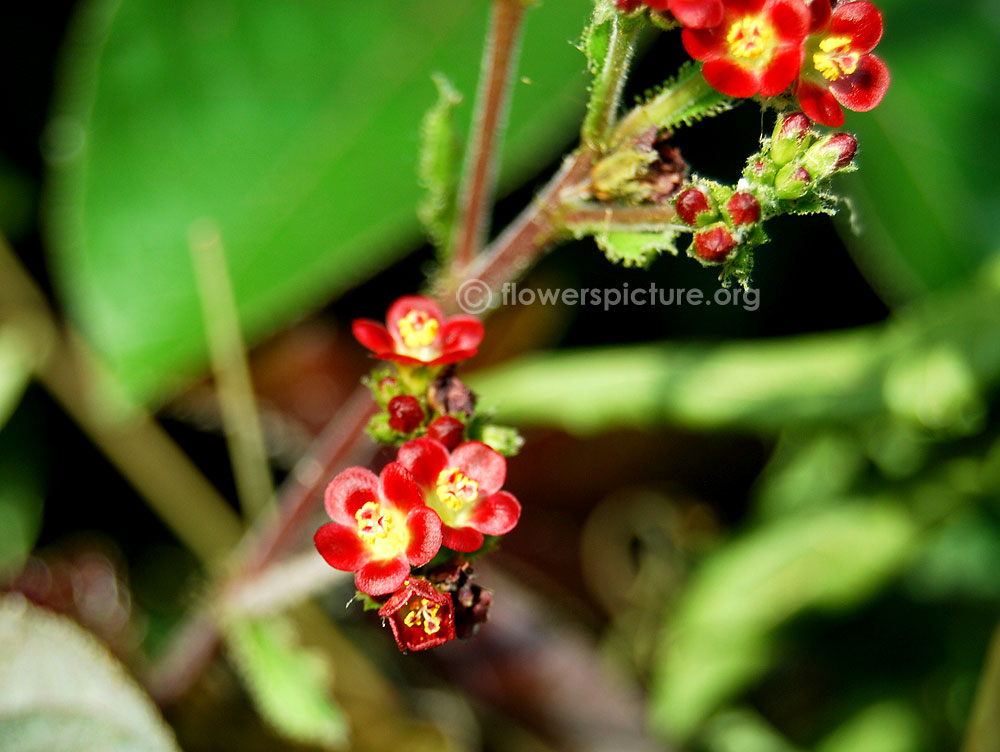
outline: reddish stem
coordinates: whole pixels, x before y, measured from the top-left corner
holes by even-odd
[[[489,213],[492,207],[496,184],[499,149],[508,107],[511,81],[516,63],[519,34],[525,10],[524,0],[493,0],[489,36],[484,56],[480,87],[473,124],[475,133],[466,164],[462,190],[460,194],[459,219],[453,241],[453,266],[460,269],[469,264],[483,245],[487,230]]]

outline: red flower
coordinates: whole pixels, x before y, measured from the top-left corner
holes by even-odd
[[[386,326],[370,319],[358,319],[353,322],[353,333],[358,341],[373,352],[377,358],[411,364],[438,365],[456,362],[474,356],[484,335],[483,324],[475,317],[463,315],[447,318],[438,304],[425,296],[404,296],[395,301],[387,311]]]
[[[336,476],[326,489],[324,501],[327,512],[333,521],[320,527],[314,538],[316,548],[331,567],[343,571],[354,571],[357,589],[372,596],[389,594],[399,589],[410,573],[410,567],[426,564],[439,550],[442,539],[441,520],[435,512],[424,505],[424,497],[412,474],[397,461],[386,465],[379,477],[361,467],[348,468]]]
[[[717,25],[723,20],[723,0],[617,0],[618,8],[625,12],[633,11],[643,4],[654,10],[671,12],[682,26],[690,28],[706,28]]]
[[[683,45],[693,58],[704,61],[703,74],[712,87],[729,96],[748,97],[757,94],[772,96],[779,94],[794,81],[801,67],[804,53],[803,43],[809,28],[810,14],[802,0],[723,0],[724,14],[721,22],[710,28],[701,29],[685,28],[682,33]]]
[[[813,0],[810,7],[812,22],[806,45],[806,60],[796,85],[795,91],[802,109],[812,120],[828,126],[839,127],[845,122],[842,106],[853,111],[869,111],[880,103],[890,83],[890,75],[884,63],[871,52],[880,40],[883,30],[882,16],[876,7],[866,0],[842,3],[831,12],[830,0]]]
[[[439,514],[442,522],[443,545],[456,551],[467,552],[478,550],[484,542],[484,535],[503,535],[517,525],[521,509],[520,504],[512,494],[501,490],[506,475],[506,462],[503,456],[482,442],[474,441],[463,443],[450,453],[439,441],[424,437],[409,441],[400,448],[397,461],[411,471],[419,484],[426,490],[426,504]]]
[[[401,651],[414,651],[428,649],[455,639],[454,609],[450,595],[440,592],[425,579],[412,577],[405,580],[402,586],[378,612],[380,616],[387,618],[397,643]]]

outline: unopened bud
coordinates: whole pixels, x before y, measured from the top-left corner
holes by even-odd
[[[803,159],[803,163],[810,172],[818,179],[825,178],[842,169],[851,163],[857,151],[858,143],[856,137],[846,132],[840,132],[831,135],[809,148]]]
[[[760,218],[760,204],[753,194],[746,192],[738,192],[733,195],[726,204],[726,208],[731,218],[733,224],[737,226],[757,223]]]
[[[805,194],[812,179],[808,170],[793,163],[784,166],[778,173],[775,180],[776,195],[781,199],[792,200],[800,198]]]
[[[456,448],[463,441],[465,427],[463,423],[452,416],[445,415],[434,419],[429,425],[427,429],[427,436],[440,442],[450,451]]]
[[[399,395],[390,400],[387,407],[389,418],[388,423],[392,429],[401,433],[408,434],[412,432],[422,424],[425,416],[423,409],[415,397],[408,395]]]
[[[770,153],[773,160],[779,166],[784,165],[792,161],[805,146],[810,135],[810,122],[807,116],[800,112],[794,112],[779,119],[773,133]]]
[[[680,219],[689,226],[696,226],[700,221],[714,217],[715,213],[709,198],[703,191],[697,188],[690,188],[681,192],[677,197],[675,204],[676,211]]]
[[[721,223],[710,228],[699,231],[694,235],[694,247],[697,256],[703,260],[711,262],[724,262],[737,247],[737,243],[728,228]]]

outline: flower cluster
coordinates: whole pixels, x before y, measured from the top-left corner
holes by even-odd
[[[380,409],[368,428],[375,440],[397,447],[395,458],[377,475],[364,467],[352,467],[340,472],[326,488],[324,503],[331,521],[321,526],[313,538],[318,551],[332,568],[353,573],[360,598],[387,620],[401,650],[424,650],[471,633],[487,616],[490,594],[470,582],[468,559],[492,549],[497,538],[511,531],[521,517],[519,500],[502,488],[506,477],[506,455],[515,454],[521,441],[514,430],[489,424],[488,417],[477,413],[475,396],[454,374],[455,363],[475,354],[484,334],[482,324],[472,316],[446,317],[436,302],[421,296],[404,296],[390,306],[385,326],[370,320],[354,321],[354,336],[380,359],[392,362],[392,369],[379,368],[367,382]]]
[[[674,206],[680,221],[692,229],[693,237],[689,253],[704,264],[724,264],[728,273],[741,281],[749,274],[750,251],[767,240],[762,228],[764,220],[783,214],[832,213],[836,199],[825,191],[830,178],[839,173],[852,170],[858,142],[853,135],[844,132],[822,135],[811,127],[810,120],[801,112],[793,112],[779,118],[770,139],[763,139],[762,148],[748,160],[742,179],[733,187],[702,179],[693,180],[674,198]]]
[[[839,128],[844,122],[843,107],[855,111],[869,111],[880,103],[891,81],[887,67],[872,51],[882,36],[883,23],[880,11],[869,0],[848,0],[831,7],[831,0],[617,0],[618,9],[632,13],[644,6],[656,13],[667,13],[683,27],[682,42],[689,55],[702,62],[705,79],[721,93],[738,98],[754,96],[773,97],[791,90],[806,115],[817,123]]]

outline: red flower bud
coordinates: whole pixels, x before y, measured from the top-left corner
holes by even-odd
[[[746,192],[740,192],[734,194],[727,203],[726,207],[732,220],[733,224],[737,226],[757,223],[760,218],[760,205],[754,195]]]
[[[845,167],[851,163],[857,151],[858,143],[856,138],[851,134],[844,132],[839,132],[832,135],[812,146],[806,153],[803,161],[807,168],[817,177],[824,178]]]
[[[806,146],[811,124],[809,119],[803,112],[794,112],[778,120],[772,136],[771,153],[772,160],[778,165],[783,165],[793,160],[800,150]]]
[[[427,429],[427,436],[440,442],[450,451],[456,448],[463,440],[465,427],[461,421],[451,416],[445,415],[434,419],[429,425]]]
[[[697,256],[703,260],[711,262],[721,262],[726,260],[737,246],[737,242],[733,237],[728,228],[720,223],[708,229],[702,230],[694,235],[694,247]]]
[[[403,433],[411,433],[422,424],[425,414],[419,402],[415,397],[408,395],[399,395],[390,400],[387,407],[389,415],[389,426],[394,430]]]
[[[682,221],[690,226],[695,226],[699,218],[714,213],[708,197],[704,192],[696,188],[690,188],[681,192],[678,196],[675,203],[676,212]]]

